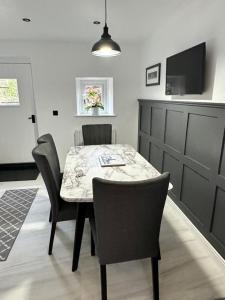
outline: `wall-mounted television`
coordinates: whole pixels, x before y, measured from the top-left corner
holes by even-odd
[[[174,55],[167,58],[166,67],[166,95],[174,95],[197,94],[202,94],[204,90],[204,81],[206,48],[206,44],[205,42],[196,46]]]

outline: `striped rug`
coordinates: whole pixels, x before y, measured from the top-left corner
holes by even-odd
[[[19,232],[28,212],[37,193],[37,188],[32,189],[20,189],[8,190],[4,193],[0,199],[0,261],[5,261],[7,258],[10,252]]]

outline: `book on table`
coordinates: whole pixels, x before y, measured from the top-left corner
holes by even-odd
[[[125,166],[125,163],[122,157],[118,154],[105,154],[100,156],[99,155],[99,159],[101,166],[102,167],[106,167],[121,166]]]

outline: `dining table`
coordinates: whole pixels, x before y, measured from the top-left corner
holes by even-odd
[[[150,179],[160,176],[162,174],[153,166],[130,145],[126,144],[112,144],[108,145],[101,145],[79,146],[71,147],[67,154],[64,171],[60,193],[61,198],[65,201],[72,202],[76,202],[78,207],[77,212],[75,234],[73,256],[72,271],[76,271],[78,267],[81,246],[85,219],[88,210],[93,208],[93,201],[92,180],[96,177],[116,181],[127,181],[132,182]],[[124,165],[103,167],[101,163],[101,157],[113,156],[114,155],[119,156],[123,162]],[[171,182],[169,185],[169,189],[173,188]]]

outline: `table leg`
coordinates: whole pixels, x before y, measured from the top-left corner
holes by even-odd
[[[79,203],[78,206],[77,216],[76,223],[75,235],[74,242],[73,258],[72,269],[73,272],[77,270],[79,261],[80,251],[83,233],[84,225],[85,222],[86,206],[84,203]]]

